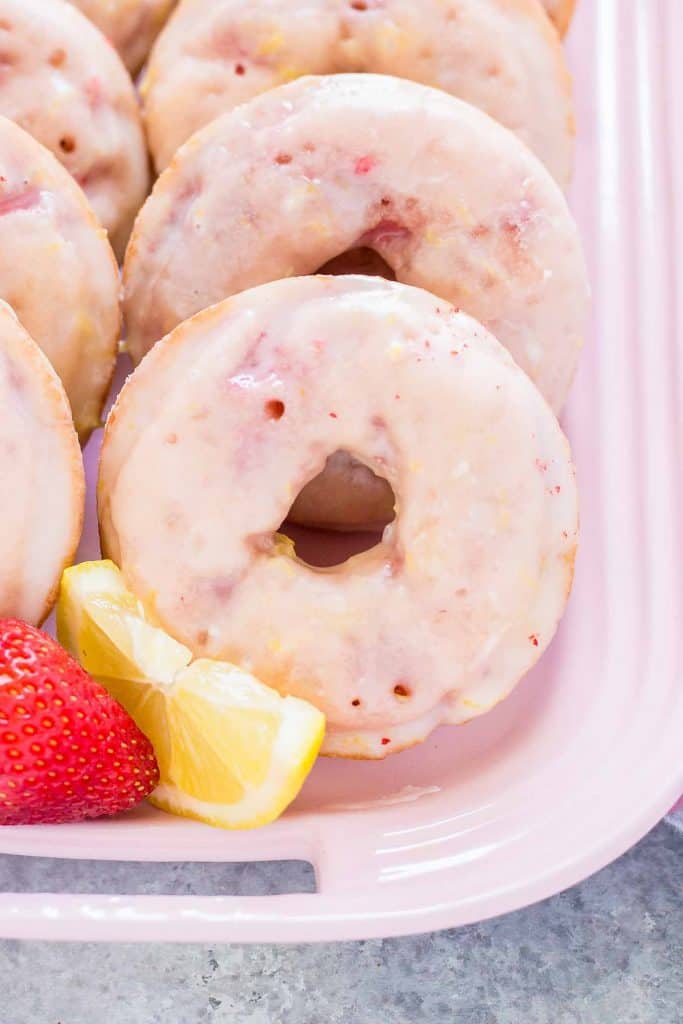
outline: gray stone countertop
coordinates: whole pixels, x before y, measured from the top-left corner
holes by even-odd
[[[543,1024],[682,1024],[683,1016],[683,813],[662,823],[624,857],[575,888],[528,909],[475,926],[409,938],[339,944],[283,946],[195,946],[60,944],[0,942],[0,973],[3,979],[0,1024],[201,1024]],[[306,887],[311,881],[303,864],[272,865],[169,865],[108,867],[109,881],[127,891],[191,892],[229,891],[259,893]],[[98,865],[0,857],[0,890],[40,890],[51,886],[68,891],[98,891]]]

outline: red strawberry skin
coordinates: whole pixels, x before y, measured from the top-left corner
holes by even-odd
[[[98,683],[91,678],[63,648],[43,632],[17,620],[0,620],[0,825],[17,825],[71,822],[115,814],[133,807],[152,791],[159,781],[158,767],[151,744],[122,707]]]

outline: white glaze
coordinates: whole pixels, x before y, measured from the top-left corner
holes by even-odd
[[[538,154],[563,186],[568,182],[572,166],[574,123],[570,80],[562,48],[536,0],[367,0],[362,10],[345,0],[250,0],[183,0],[154,47],[142,86],[150,144],[158,170],[165,168],[180,143],[217,116],[260,93],[301,75],[347,72],[384,73],[438,87],[481,108],[514,131]]]
[[[552,413],[528,378],[484,328],[427,292],[367,277],[310,277],[272,283],[230,299],[186,322],[152,351],[127,382],[106,427],[99,483],[99,509],[103,547],[165,628],[201,655],[227,658],[252,670],[266,683],[316,702],[329,718],[326,753],[377,758],[423,739],[439,722],[460,722],[485,712],[507,694],[550,642],[570,589],[577,532],[576,492],[568,446]],[[329,453],[345,449],[389,480],[397,497],[397,517],[379,546],[332,570],[316,570],[298,561],[274,534],[300,488],[319,471]]]
[[[0,617],[18,617],[36,625],[47,615],[55,599],[62,571],[72,561],[81,532],[84,503],[84,477],[79,445],[74,429],[67,399],[59,380],[45,357],[23,329],[9,306],[0,300],[0,479],[2,483],[2,501],[0,505]]]

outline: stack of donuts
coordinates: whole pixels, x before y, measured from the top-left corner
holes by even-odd
[[[0,535],[0,614],[40,622],[53,605],[61,572],[74,558],[82,525],[85,487],[80,447],[100,424],[118,352],[125,348],[135,367],[106,421],[97,498],[102,545],[157,623],[199,655],[237,662],[277,689],[310,700],[327,714],[326,754],[377,759],[420,741],[441,723],[460,723],[482,714],[506,696],[550,644],[571,588],[577,537],[577,496],[569,447],[556,418],[568,397],[581,347],[589,291],[580,240],[565,198],[572,171],[574,127],[571,87],[560,36],[570,22],[573,0],[114,0],[0,0],[0,476],[5,488]],[[284,520],[332,531],[381,530],[377,545],[332,568],[311,567],[279,529]]]

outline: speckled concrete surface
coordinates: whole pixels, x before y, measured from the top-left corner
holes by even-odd
[[[683,833],[670,818],[620,860],[573,890],[516,914],[465,929],[404,939],[332,945],[283,947],[113,946],[0,943],[0,971],[3,979],[0,1024],[203,1024],[509,1024],[682,1024],[683,1011]],[[309,886],[310,876],[302,865],[229,868],[214,866],[159,866],[125,880],[129,892],[140,886],[163,891],[209,892],[221,886],[240,892],[263,892]],[[0,858],[0,889],[43,887],[45,868],[18,858]],[[59,874],[64,889],[94,887],[103,867],[70,865]],[[113,865],[107,879],[113,888],[123,880]]]

